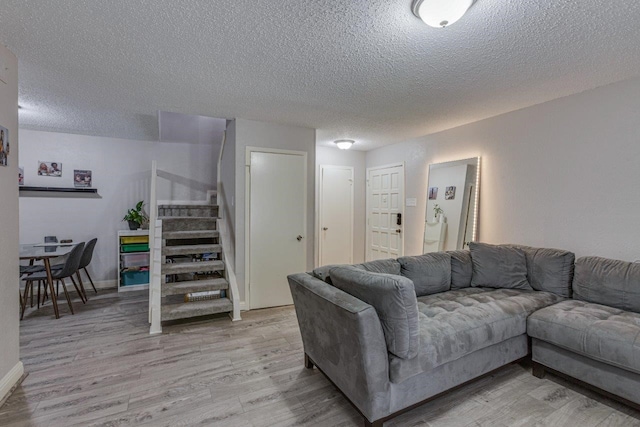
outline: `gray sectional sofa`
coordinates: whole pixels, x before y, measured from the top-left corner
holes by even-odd
[[[540,375],[546,369],[564,373],[616,394],[633,402],[640,402],[640,339],[640,308],[640,267],[618,261],[584,258],[575,263],[575,255],[568,251],[510,245],[490,245],[472,242],[470,251],[457,251],[376,261],[350,266],[323,266],[310,273],[293,274],[288,277],[303,340],[306,366],[319,368],[345,395],[364,417],[366,426],[380,426],[387,420],[445,392],[531,354],[530,335],[533,339],[534,373]],[[591,327],[597,325],[617,332],[590,335]],[[581,327],[591,341],[565,331]],[[611,351],[602,348],[611,345]]]

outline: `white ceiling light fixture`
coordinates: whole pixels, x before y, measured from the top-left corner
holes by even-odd
[[[350,148],[355,142],[354,140],[342,139],[340,140],[333,141],[337,146],[339,149],[346,150]]]
[[[458,21],[467,11],[471,7],[475,0],[414,0],[412,6],[412,10],[414,14],[428,25],[437,28],[444,28]]]

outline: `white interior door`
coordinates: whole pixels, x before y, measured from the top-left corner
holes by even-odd
[[[368,169],[367,193],[367,260],[373,260],[389,258],[396,258],[403,255],[403,240],[402,235],[403,225],[397,225],[399,216],[403,217],[404,185],[404,168],[401,164],[397,166]],[[401,218],[402,224],[405,219]]]
[[[289,274],[306,271],[306,154],[296,154],[250,151],[249,162],[249,218],[248,245],[249,259],[248,278],[251,308],[262,308],[293,304],[286,276]]]
[[[319,235],[319,259],[320,265],[339,264],[351,264],[353,257],[353,228],[354,214],[353,167],[321,165],[320,169],[319,224],[320,228]]]

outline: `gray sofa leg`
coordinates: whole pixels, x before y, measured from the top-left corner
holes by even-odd
[[[532,362],[532,372],[533,376],[534,376],[541,379],[545,377],[546,372],[545,371],[545,367],[542,365],[536,362]]]
[[[378,420],[373,422],[368,421],[365,417],[364,420],[364,427],[383,427],[383,422],[382,420]]]
[[[304,364],[305,368],[309,369],[313,369],[314,365],[313,361],[309,358],[309,357],[305,352],[304,357]]]

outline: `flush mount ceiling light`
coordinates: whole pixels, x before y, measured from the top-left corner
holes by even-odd
[[[340,149],[346,150],[350,148],[356,142],[353,140],[344,139],[340,140],[333,141],[337,146]]]
[[[412,6],[412,10],[414,14],[428,25],[437,28],[444,28],[454,23],[460,19],[476,0],[414,0]]]

